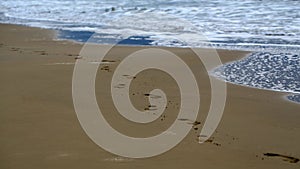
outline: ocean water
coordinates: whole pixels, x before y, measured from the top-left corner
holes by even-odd
[[[208,47],[254,51],[248,57],[242,60],[228,64],[214,70],[214,75],[221,79],[242,85],[278,91],[283,91],[298,94],[300,90],[299,68],[300,52],[300,1],[296,0],[179,0],[156,0],[150,1],[144,0],[45,0],[0,0],[0,22],[20,24],[31,26],[60,30],[60,38],[74,39],[81,42],[86,42],[94,33],[94,40],[99,43],[139,45],[169,46],[176,47]],[[288,96],[288,100],[299,101],[299,96]]]
[[[293,93],[293,95],[287,96],[287,99],[300,103],[300,95],[300,59],[299,55],[288,53],[281,53],[259,52],[254,52],[249,56],[238,61],[226,64],[213,70],[215,76],[220,78],[226,81],[241,85],[270,90],[277,91]]]

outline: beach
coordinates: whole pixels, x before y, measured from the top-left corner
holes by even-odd
[[[196,74],[200,83],[201,101],[200,110],[197,120],[201,123],[193,127],[185,139],[171,150],[158,156],[142,159],[133,159],[116,156],[104,150],[95,144],[84,132],[76,116],[72,99],[72,79],[75,62],[82,48],[82,44],[64,40],[55,40],[56,32],[51,30],[6,24],[0,24],[0,76],[1,80],[0,105],[0,168],[95,168],[160,168],[164,169],[179,168],[283,168],[300,168],[300,145],[300,123],[299,104],[288,101],[284,98],[288,93],[263,90],[227,83],[227,98],[223,117],[217,129],[210,139],[200,145],[197,139],[200,130],[203,125],[210,102],[210,87],[207,81],[208,75],[204,68],[194,62],[191,50],[183,48],[163,48],[175,53],[185,60]],[[132,96],[132,101],[137,109],[144,110],[148,105],[145,95],[151,87],[151,78],[170,95],[170,102],[166,114],[149,125],[135,124],[130,124],[119,115],[113,106],[108,84],[113,72],[118,64],[126,54],[148,47],[118,46],[108,55],[112,62],[100,66],[96,82],[96,96],[105,113],[105,117],[115,129],[131,136],[147,137],[167,128],[176,118],[180,98],[176,92],[177,88],[169,85],[175,82],[166,73],[159,77],[159,71],[151,70],[138,76],[131,89],[136,95]],[[249,52],[226,50],[217,50],[223,63],[231,62],[246,56]]]

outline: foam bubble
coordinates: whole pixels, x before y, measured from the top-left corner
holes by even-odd
[[[286,53],[273,54],[268,52],[257,52],[251,54],[247,57],[241,60],[234,62],[226,64],[213,70],[213,75],[226,81],[242,85],[258,88],[279,91],[295,93],[300,93],[300,56],[298,55]]]
[[[300,104],[300,95],[288,95],[287,98],[289,100]]]

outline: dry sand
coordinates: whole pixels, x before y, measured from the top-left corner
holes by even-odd
[[[193,54],[189,49],[167,48],[181,57],[189,64],[196,75],[200,85],[201,99],[201,107],[198,120],[201,124],[194,127],[183,141],[171,150],[159,156],[143,159],[130,159],[116,156],[105,151],[92,142],[82,129],[77,119],[72,100],[72,75],[76,56],[80,52],[82,45],[67,41],[53,41],[56,32],[41,29],[1,24],[0,29],[0,79],[0,168],[65,168],[163,168],[219,168],[299,168],[300,164],[296,158],[300,158],[300,112],[300,104],[296,104],[283,99],[284,93],[268,91],[228,84],[226,105],[224,115],[220,124],[210,140],[202,144],[197,143],[197,137],[203,124],[210,100],[210,87],[207,81],[208,74],[193,58]],[[144,125],[130,123],[119,115],[112,104],[109,87],[109,80],[115,68],[123,57],[132,52],[141,49],[141,47],[123,47],[118,47],[108,54],[110,60],[114,60],[116,62],[100,65],[96,82],[96,95],[105,117],[114,128],[119,131],[131,136],[147,137],[163,131],[175,120],[178,112],[180,100],[178,89],[173,80],[168,75],[156,70],[145,71],[137,76],[131,86],[131,99],[136,108],[142,110],[146,108],[149,104],[143,94],[157,86],[163,89],[169,97],[168,107],[164,115],[152,123]],[[219,50],[218,52],[223,62],[228,62],[245,56],[246,52]]]

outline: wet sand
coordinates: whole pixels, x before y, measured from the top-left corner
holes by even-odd
[[[130,159],[117,156],[105,151],[90,140],[81,127],[75,113],[72,98],[72,76],[76,57],[82,48],[81,44],[68,41],[54,41],[55,32],[36,28],[1,24],[0,29],[0,79],[0,168],[119,168],[196,168],[299,168],[300,148],[299,144],[300,140],[300,105],[288,101],[283,98],[285,93],[275,92],[249,88],[227,83],[227,99],[223,118],[213,136],[205,143],[199,144],[197,138],[204,122],[210,101],[210,86],[207,80],[208,76],[203,67],[193,59],[193,54],[189,49],[165,48],[182,57],[196,74],[199,85],[201,97],[201,106],[197,122],[193,128],[185,139],[170,151],[155,157],[143,159]],[[102,107],[105,117],[115,129],[130,136],[147,137],[162,132],[172,124],[176,118],[179,109],[180,99],[178,91],[173,79],[159,71],[155,70],[146,71],[136,76],[130,91],[132,101],[137,109],[142,110],[149,108],[146,94],[150,89],[159,86],[169,95],[168,105],[165,114],[152,123],[144,125],[130,123],[119,115],[113,105],[109,89],[110,79],[115,68],[126,55],[143,47],[134,47],[119,46],[107,55],[111,62],[100,65],[96,81],[96,94],[98,102]],[[218,50],[220,57],[224,63],[236,60],[245,56],[246,52]]]

